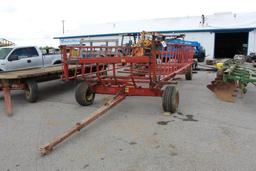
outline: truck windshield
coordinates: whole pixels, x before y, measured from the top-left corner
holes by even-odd
[[[0,48],[0,60],[3,59],[5,59],[8,54],[10,53],[13,48]]]

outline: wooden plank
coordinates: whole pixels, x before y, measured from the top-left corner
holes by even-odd
[[[62,73],[62,66],[60,65],[56,66],[52,66],[43,68],[37,68],[22,70],[13,71],[5,72],[1,72],[0,75],[0,79],[4,80],[5,79],[20,79],[24,78],[35,77],[50,74],[55,74]],[[69,69],[71,70],[76,68],[76,66],[70,66]]]

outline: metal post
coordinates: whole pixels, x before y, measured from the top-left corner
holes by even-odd
[[[62,31],[64,35],[65,32],[65,20],[62,20]]]
[[[12,116],[13,114],[13,112],[11,100],[10,90],[9,83],[5,81],[3,81],[2,84],[3,93],[4,97],[4,103],[6,111],[7,116]]]
[[[63,59],[63,72],[62,79],[66,81],[70,80],[69,79],[69,68],[68,61],[67,57],[68,59],[67,55],[67,51],[66,46],[62,46],[61,49],[62,53],[63,57],[62,55]]]

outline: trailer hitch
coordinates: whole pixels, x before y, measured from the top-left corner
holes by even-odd
[[[76,123],[73,127],[62,134],[53,139],[52,141],[45,145],[40,148],[40,152],[42,156],[49,154],[54,148],[56,146],[74,134],[78,132],[83,128],[87,126],[98,118],[104,114],[110,109],[119,103],[123,100],[124,100],[126,96],[123,92],[119,93],[111,99],[98,109],[92,113],[91,113],[89,117],[84,118],[81,122]]]

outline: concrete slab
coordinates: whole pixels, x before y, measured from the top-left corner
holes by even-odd
[[[198,72],[191,81],[185,81],[183,75],[179,81],[178,87],[180,91],[180,104],[178,112],[170,116],[163,115],[161,104],[161,98],[153,97],[128,97],[121,103],[108,112],[93,124],[59,146],[49,156],[39,157],[39,147],[69,128],[95,110],[111,96],[105,95],[97,95],[94,105],[87,107],[81,107],[74,100],[74,84],[55,81],[41,84],[39,88],[41,93],[40,100],[34,104],[30,104],[25,101],[22,92],[18,91],[13,94],[14,116],[10,118],[5,116],[3,106],[0,107],[0,170],[40,170],[110,170],[117,171],[122,170],[126,171],[143,170],[256,170],[256,100],[256,87],[249,86],[247,95],[242,99],[237,99],[236,103],[228,103],[219,101],[205,86],[215,77],[214,73],[208,72]]]

